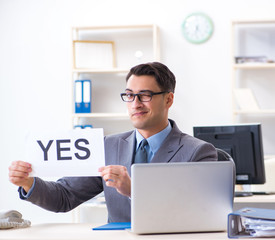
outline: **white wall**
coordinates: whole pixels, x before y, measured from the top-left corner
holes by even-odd
[[[177,85],[175,101],[170,117],[176,120],[179,126],[183,131],[192,134],[192,126],[199,125],[231,123],[231,84],[230,53],[231,35],[230,20],[238,18],[274,18],[275,2],[271,0],[241,0],[222,1],[210,0],[141,0],[137,1],[121,0],[0,0],[0,107],[1,113],[0,136],[0,149],[1,153],[0,168],[0,209],[8,208],[14,208],[22,212],[24,217],[34,222],[65,221],[70,221],[70,214],[60,214],[50,213],[28,203],[18,199],[17,188],[8,181],[8,167],[13,160],[24,158],[24,142],[25,134],[30,130],[42,128],[47,129],[69,129],[71,125],[71,91],[70,87],[71,75],[70,71],[71,63],[71,25],[103,25],[157,23],[160,28],[162,61],[170,67],[177,77]],[[206,43],[201,45],[193,45],[186,42],[181,33],[181,25],[185,16],[194,11],[202,11],[206,13],[213,19],[215,26],[214,36]]]

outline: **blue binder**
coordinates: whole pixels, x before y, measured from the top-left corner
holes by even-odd
[[[82,129],[89,128],[93,128],[93,125],[89,124],[85,125],[74,125],[74,129]]]
[[[250,238],[261,237],[275,237],[275,210],[271,209],[255,208],[243,208],[228,215],[228,228],[227,230],[229,238],[244,238],[252,237]],[[269,230],[266,230],[268,226]]]
[[[82,110],[83,113],[90,113],[91,111],[91,80],[82,80],[83,95]]]
[[[82,81],[80,80],[76,80],[75,83],[74,93],[75,97],[75,113],[82,113]]]
[[[75,124],[74,129],[82,129],[82,125],[76,125]]]
[[[90,113],[91,111],[91,80],[75,80],[75,113]]]
[[[86,128],[93,128],[93,125],[89,124],[87,124],[83,126],[84,130]]]

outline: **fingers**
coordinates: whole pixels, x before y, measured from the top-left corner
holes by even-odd
[[[131,194],[131,180],[126,167],[118,165],[110,165],[103,167],[99,168],[99,172],[100,172],[103,179],[106,182],[106,186],[111,187],[113,187],[121,194],[129,197]]]
[[[30,164],[26,162],[20,161],[14,161],[9,168],[10,171],[14,171],[18,172],[27,173],[31,172],[32,168],[31,170],[31,164]]]
[[[11,166],[9,168],[9,173],[10,177],[27,177],[32,170],[31,168],[31,164],[27,163],[28,162],[18,161],[14,161],[16,162],[12,162]]]
[[[18,186],[22,186],[28,179],[29,173],[32,171],[31,164],[21,161],[14,161],[9,168],[9,181]]]
[[[105,181],[109,181],[116,182],[120,179],[125,177],[126,174],[128,174],[126,167],[118,165],[110,165],[108,166],[102,167],[99,169],[99,173],[100,171],[102,177]]]

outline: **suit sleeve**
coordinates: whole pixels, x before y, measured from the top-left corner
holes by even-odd
[[[66,212],[71,210],[79,205],[84,202],[92,198],[103,191],[102,177],[67,177],[58,180],[57,182],[45,181],[39,178],[36,178],[35,185],[31,194],[26,200],[47,210],[55,212]],[[25,199],[21,195],[21,190],[19,189],[20,198]]]
[[[195,162],[202,161],[216,161],[218,160],[217,151],[215,147],[211,144],[204,142],[200,142],[202,143],[198,144],[194,150],[192,155],[191,156],[190,161],[197,161]]]

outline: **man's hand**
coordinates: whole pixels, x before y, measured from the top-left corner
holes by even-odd
[[[27,192],[29,191],[33,184],[33,180],[34,181],[33,177],[29,177],[29,173],[32,171],[31,164],[21,161],[14,161],[9,168],[9,178],[10,182],[18,186],[21,186]]]
[[[114,187],[119,193],[125,196],[131,197],[131,180],[126,168],[126,167],[118,165],[111,165],[99,168],[99,172],[100,172],[102,177],[106,183],[106,185],[110,187]]]

